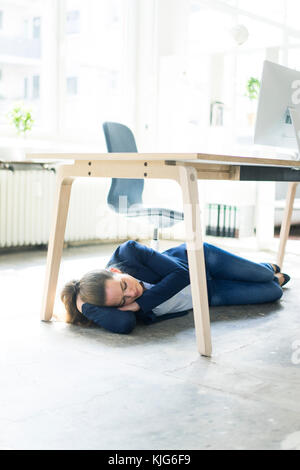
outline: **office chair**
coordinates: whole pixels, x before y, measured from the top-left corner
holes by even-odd
[[[182,212],[164,208],[150,207],[145,207],[142,198],[144,186],[144,179],[132,179],[112,178],[111,186],[108,194],[107,201],[108,205],[117,213],[123,214],[127,217],[147,217],[148,221],[154,226],[153,233],[153,238],[151,242],[151,247],[158,251],[159,249],[159,229],[173,226],[174,224],[183,220],[184,216]],[[113,122],[106,122],[102,124],[106,142],[108,153],[134,153],[138,151],[133,133],[128,127],[122,124]]]

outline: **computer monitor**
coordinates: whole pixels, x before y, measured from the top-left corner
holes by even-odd
[[[255,130],[254,143],[297,150],[299,149],[296,137],[296,132],[300,131],[299,122],[300,124],[300,72],[268,61],[264,61],[264,65],[260,91]],[[300,144],[300,135],[297,136]]]

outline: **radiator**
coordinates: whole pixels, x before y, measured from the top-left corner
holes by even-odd
[[[55,195],[56,174],[52,171],[43,169],[38,164],[34,164],[28,170],[27,165],[21,163],[12,165],[0,163],[0,248],[30,246],[47,244],[49,239],[50,226],[52,218]],[[77,178],[72,185],[71,197],[65,236],[65,242],[79,242],[87,240],[122,241],[130,239],[152,240],[153,228],[146,217],[128,218],[118,214],[108,208],[106,200],[111,182],[111,178]],[[163,181],[164,193],[163,204],[167,207],[182,211],[180,186],[174,181]],[[146,205],[160,207],[162,202],[162,180],[151,180],[145,182],[143,198]],[[160,234],[160,239],[175,240],[182,240],[185,235],[184,221],[172,227],[163,229]],[[10,165],[10,170],[6,169]]]
[[[54,172],[49,170],[20,170],[14,171],[0,170],[0,247],[12,247],[47,244],[48,242],[54,202],[56,176]],[[124,234],[124,230],[119,225],[119,217],[107,208],[106,199],[111,179],[78,179],[73,184],[65,237],[66,242],[97,239],[108,240],[117,240],[132,234]],[[137,228],[132,226],[131,232],[136,232]]]

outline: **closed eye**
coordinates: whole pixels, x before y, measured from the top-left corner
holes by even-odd
[[[123,293],[127,288],[127,283],[124,281],[120,281],[120,286]],[[125,305],[126,301],[125,297],[123,297],[118,307],[121,307]]]

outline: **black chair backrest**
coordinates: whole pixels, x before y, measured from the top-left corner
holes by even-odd
[[[128,210],[133,204],[143,204],[142,197],[144,186],[144,179],[133,179],[113,178],[106,202],[117,212],[123,212],[125,208],[124,204]],[[133,133],[128,127],[122,124],[113,122],[105,122],[103,125],[103,129],[105,136],[108,153],[135,153],[138,151]],[[127,202],[125,205],[124,203],[127,197]]]

